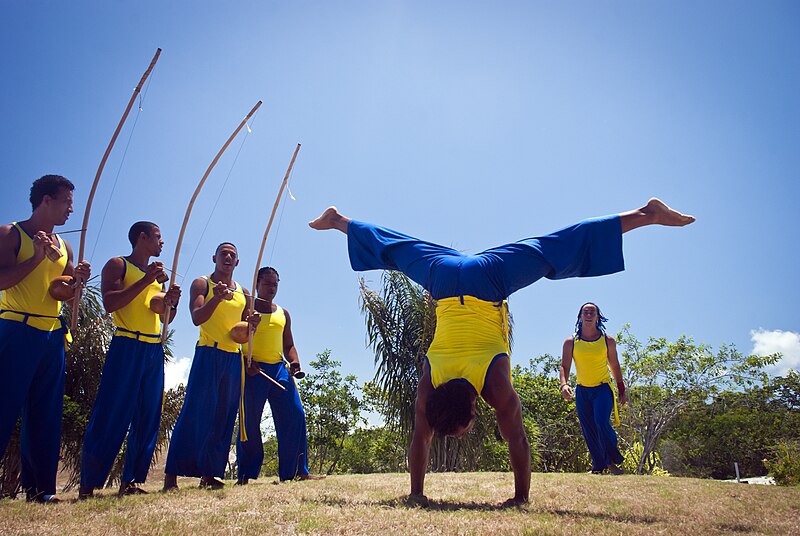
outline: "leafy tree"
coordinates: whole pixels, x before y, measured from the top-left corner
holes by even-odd
[[[742,391],[723,391],[711,400],[697,404],[684,411],[666,435],[672,442],[670,456],[665,466],[675,474],[723,479],[735,476],[734,463],[738,463],[741,473],[745,475],[760,475],[766,472],[764,461],[772,455],[774,445],[784,440],[800,439],[800,408],[791,407],[791,379],[778,377],[771,380],[769,385],[755,387]]]
[[[543,472],[583,472],[588,470],[590,466],[586,446],[578,419],[574,400],[569,402],[564,401],[559,388],[560,384],[556,372],[561,361],[547,353],[537,358],[530,360],[528,367],[515,366],[513,372],[513,382],[521,400],[524,418],[532,420],[536,427],[536,443],[530,436],[532,451],[537,450],[539,463],[531,466]]]
[[[330,474],[336,472],[343,450],[344,442],[357,425],[364,422],[360,412],[361,403],[358,397],[358,383],[354,374],[343,377],[339,370],[341,363],[331,358],[329,349],[316,355],[316,359],[309,364],[314,371],[299,382],[299,387],[304,403],[307,421],[309,456],[309,468],[315,467],[315,472]]]
[[[413,427],[416,393],[426,352],[432,342],[436,324],[435,302],[420,286],[415,284],[405,275],[396,271],[385,271],[382,278],[383,287],[380,293],[368,289],[363,278],[360,281],[362,311],[366,317],[368,342],[375,352],[376,373],[373,386],[383,394],[375,397],[377,409],[384,417],[388,426],[398,430],[409,440]]]
[[[630,331],[630,327],[626,325],[617,338],[627,378],[629,405],[623,415],[635,441],[643,443],[642,453],[636,468],[639,474],[650,473],[655,468],[653,455],[662,435],[681,413],[727,389],[735,387],[741,388],[767,382],[768,378],[763,368],[779,360],[779,353],[768,356],[744,356],[731,345],[722,345],[716,354],[708,345],[695,343],[691,337],[681,336],[676,342],[669,342],[663,338],[650,338],[646,344],[641,344]]]

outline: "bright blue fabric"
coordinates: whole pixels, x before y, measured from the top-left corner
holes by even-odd
[[[348,228],[348,250],[352,268],[357,271],[377,269],[399,270],[426,289],[436,299],[468,295],[485,301],[498,302],[541,278],[556,279],[605,275],[624,270],[620,217],[616,215],[586,220],[542,237],[529,238],[487,250],[474,255],[465,255],[453,249],[418,239],[386,228],[351,219]]]
[[[616,433],[610,422],[610,417],[613,407],[613,393],[611,387],[605,383],[595,387],[577,386],[575,396],[576,408],[579,420],[591,457],[593,471],[601,471],[607,467],[609,463],[620,464],[624,459],[618,448],[618,442]]]
[[[213,347],[197,346],[188,379],[184,404],[172,433],[165,471],[168,474],[197,477],[205,476],[224,478],[235,421],[239,407],[241,392],[241,355],[237,352],[226,352]]]
[[[30,496],[55,495],[62,420],[65,372],[64,341],[64,329],[46,332],[16,321],[0,319],[0,457],[3,456],[18,419],[22,417],[20,441],[21,461],[21,484]]]
[[[100,385],[84,438],[81,465],[81,487],[103,487],[127,433],[126,459],[122,477],[123,482],[145,483],[158,436],[163,396],[164,378],[164,352],[161,344],[139,341],[130,337],[115,336],[110,345],[104,366]]]
[[[245,404],[245,429],[249,431],[250,439],[244,443],[237,436],[237,458],[239,479],[256,479],[260,473],[264,456],[263,445],[260,439],[260,424],[265,402],[269,401],[273,417],[278,445],[279,477],[281,481],[290,480],[299,475],[305,475],[309,473],[307,462],[307,440],[305,415],[294,379],[290,375],[284,363],[257,363],[263,371],[282,385],[287,391],[281,390],[266,378],[260,375],[246,377],[244,398]]]

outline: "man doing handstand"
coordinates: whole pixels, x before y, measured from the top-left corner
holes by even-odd
[[[423,490],[433,432],[459,437],[470,431],[476,419],[476,400],[479,395],[495,410],[500,432],[509,445],[510,460],[515,482],[515,494],[505,505],[521,504],[528,501],[530,484],[530,447],[524,431],[519,397],[512,386],[506,297],[542,278],[557,279],[606,275],[624,270],[621,234],[646,225],[684,226],[693,222],[695,218],[675,211],[654,197],[641,208],[615,215],[587,220],[545,236],[525,239],[472,255],[465,255],[453,249],[428,242],[385,228],[345,217],[333,206],[308,225],[316,230],[337,229],[347,235],[349,256],[352,268],[357,271],[380,269],[399,270],[424,288],[436,301],[437,326],[419,382],[415,410],[415,428],[409,451],[409,468],[411,475],[411,500],[424,505],[428,503]]]

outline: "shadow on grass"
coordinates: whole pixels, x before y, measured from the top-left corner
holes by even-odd
[[[646,524],[652,524],[664,521],[654,516],[644,515],[622,514],[592,512],[578,511],[563,509],[543,508],[545,509],[534,510],[543,513],[548,513],[559,516],[577,519],[582,518],[586,518],[623,523]]]

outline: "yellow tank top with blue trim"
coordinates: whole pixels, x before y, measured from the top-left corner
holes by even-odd
[[[241,317],[246,305],[246,299],[241,286],[234,281],[234,291],[232,300],[221,300],[209,320],[200,325],[200,334],[198,345],[215,347],[221,350],[229,352],[240,352],[240,344],[233,341],[230,335],[230,330],[236,323],[241,321]],[[215,284],[208,276],[204,276],[208,287],[205,296],[207,302],[213,295],[213,288]]]
[[[445,298],[438,300],[436,310],[437,324],[433,341],[427,353],[432,383],[435,388],[453,379],[462,378],[468,381],[480,395],[483,388],[486,374],[494,358],[501,354],[510,355],[508,336],[508,317],[507,302],[489,302],[470,296]]]
[[[113,322],[116,327],[121,328],[117,330],[116,335],[131,338],[137,338],[137,334],[141,334],[138,338],[145,342],[158,342],[160,338],[161,324],[160,317],[150,309],[150,301],[155,294],[163,291],[163,284],[153,281],[126,305],[112,313]],[[121,257],[124,263],[125,271],[123,278],[123,288],[127,288],[134,284],[145,276],[145,272],[125,258]]]
[[[59,251],[63,254],[57,261],[53,262],[46,257],[21,281],[12,287],[4,290],[0,296],[0,307],[4,312],[1,318],[24,322],[25,316],[18,313],[25,313],[38,316],[32,316],[27,319],[27,325],[43,331],[53,331],[63,326],[59,317],[61,311],[62,303],[50,296],[49,291],[50,282],[57,277],[63,275],[68,259],[66,244],[60,236],[56,235]],[[18,264],[30,259],[34,255],[33,238],[15,221],[14,224],[20,235],[20,245],[16,260]]]
[[[608,356],[606,336],[603,332],[600,338],[594,341],[586,341],[578,338],[577,336],[573,337],[573,359],[575,363],[577,380],[577,384],[587,387],[596,387],[603,383],[611,383],[610,373],[608,367]]]
[[[259,362],[271,364],[275,364],[283,362],[283,335],[286,323],[286,317],[284,311],[281,307],[276,305],[276,310],[270,314],[261,314],[261,320],[253,337],[253,360]],[[243,353],[247,354],[249,351],[249,344],[245,343],[242,347]]]

